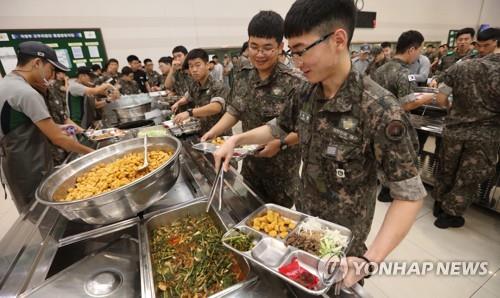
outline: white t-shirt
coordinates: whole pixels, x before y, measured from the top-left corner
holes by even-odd
[[[11,72],[4,77],[0,82],[0,110],[2,112],[7,101],[11,108],[26,115],[34,123],[51,117],[50,115],[43,96],[24,80],[24,78],[16,74]],[[4,135],[3,129],[0,129],[0,140],[3,139]]]

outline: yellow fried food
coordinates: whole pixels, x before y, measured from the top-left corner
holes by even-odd
[[[155,150],[148,151],[148,159],[149,165],[147,169],[138,172],[137,170],[143,163],[143,153],[130,153],[108,164],[100,164],[96,166],[89,171],[78,177],[74,186],[68,189],[65,197],[61,199],[53,198],[57,201],[73,201],[87,198],[115,189],[128,184],[136,180],[154,170],[167,161],[172,157],[173,151]]]
[[[225,141],[224,138],[220,137],[218,137],[216,138],[211,141],[211,143],[216,145],[220,145],[224,144]]]
[[[283,216],[278,212],[269,210],[265,212],[265,213],[258,217],[253,218],[250,222],[253,228],[259,231],[263,231],[267,233],[270,237],[275,237],[279,236],[284,239],[288,234],[291,230],[295,228],[296,224],[295,222]]]

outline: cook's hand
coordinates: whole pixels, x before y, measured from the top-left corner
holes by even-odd
[[[174,115],[177,111],[179,107],[179,105],[177,101],[176,103],[175,103],[171,106],[171,110],[173,114],[174,112]]]
[[[369,273],[364,270],[367,270],[369,264],[367,264],[365,260],[357,257],[347,257],[347,273],[344,277],[343,282],[344,287],[349,288],[361,280]],[[342,269],[346,270],[345,268]]]
[[[260,151],[254,156],[266,158],[270,158],[276,155],[280,150],[280,140],[272,140],[272,141],[266,144],[263,150]]]
[[[438,83],[437,81],[433,79],[429,84],[429,87],[433,88],[437,88],[438,87]]]
[[[114,88],[114,86],[108,83],[104,83],[102,84],[97,87],[98,93],[105,95],[106,95],[106,91],[111,88]]]
[[[233,156],[234,152],[235,144],[236,144],[234,136],[230,138],[224,143],[224,144],[220,146],[220,148],[215,151],[214,155],[215,165],[216,169],[218,169],[221,163],[222,161],[223,163],[223,167],[224,171],[228,171],[230,166],[230,161]]]
[[[215,139],[213,138],[217,137],[213,132],[209,131],[207,132],[201,137],[200,141],[202,142],[206,142],[208,140]]]
[[[183,112],[181,113],[176,115],[174,119],[174,123],[177,124],[181,124],[184,120],[189,119],[189,113],[187,112]]]

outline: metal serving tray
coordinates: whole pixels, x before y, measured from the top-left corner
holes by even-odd
[[[308,293],[315,295],[320,295],[326,293],[333,284],[327,281],[323,281],[319,271],[320,263],[324,264],[323,268],[326,267],[325,261],[319,257],[299,249],[295,247],[286,245],[286,239],[298,231],[300,224],[305,220],[313,217],[309,215],[274,204],[265,204],[236,225],[223,236],[223,239],[234,235],[236,229],[243,233],[251,236],[254,240],[254,246],[251,250],[243,252],[236,249],[223,241],[223,244],[234,252],[240,255],[296,287]],[[264,214],[269,210],[272,210],[289,219],[296,222],[296,226],[288,235],[285,239],[271,237],[267,234],[256,230],[252,228],[251,220]],[[314,289],[309,289],[280,273],[279,268],[291,262],[295,256],[300,265],[314,275],[318,277],[320,281]],[[322,225],[332,230],[338,230],[343,235],[348,236],[348,241],[347,246],[343,249],[343,253],[346,253],[352,241],[352,233],[348,228],[317,218]],[[335,275],[328,280],[335,280]]]
[[[139,276],[139,249],[138,240],[130,237],[122,237],[96,253],[88,256],[64,270],[51,277],[39,286],[24,294],[20,297],[125,297],[137,297],[140,295],[138,286]]]
[[[195,216],[205,214],[207,200],[193,202],[159,214],[157,214],[148,219],[142,226],[143,248],[143,256],[145,256],[145,276],[144,284],[143,295],[150,296],[159,297],[159,293],[154,281],[152,262],[151,258],[150,243],[151,236],[153,229],[170,224],[176,220],[184,217],[188,215]],[[254,282],[257,278],[257,276],[251,273],[250,267],[247,261],[236,253],[235,257],[242,271],[245,276],[244,280],[215,294],[210,296],[211,298],[222,297],[246,286]],[[220,230],[224,232],[228,230],[228,229],[223,220],[213,207],[211,207],[209,213],[213,220]]]
[[[194,118],[191,118],[191,120],[185,124],[177,125],[173,124],[173,120],[165,121],[162,124],[169,129],[171,133],[175,136],[187,135],[194,134],[200,131],[201,129],[201,123],[198,119]]]
[[[94,130],[89,130],[85,132],[85,136],[87,136],[89,140],[96,142],[120,137],[125,136],[125,132],[120,129],[116,128],[106,128],[108,129]],[[105,134],[110,134],[108,135],[103,137],[103,135],[107,135]]]
[[[261,149],[262,149],[262,146],[258,145],[247,145],[239,147],[238,147],[234,149],[234,152],[233,157],[239,159],[241,159],[247,156],[252,155],[253,155]],[[211,142],[202,142],[195,144],[191,147],[196,150],[200,151],[206,154],[211,154],[215,152],[220,146],[221,145],[214,144]],[[225,140],[229,139],[229,136],[223,136],[222,138]]]

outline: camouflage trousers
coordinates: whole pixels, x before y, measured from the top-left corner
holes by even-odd
[[[263,158],[247,157],[243,162],[241,174],[247,181],[252,189],[254,190],[265,203],[272,203],[289,208],[293,206],[298,190],[298,166],[286,165],[277,166],[269,158]]]
[[[488,139],[476,140],[462,140],[455,136],[451,136],[444,134],[443,138],[438,167],[438,172],[436,176],[436,184],[434,197],[440,202],[444,211],[448,214],[456,216],[462,216],[475,198],[480,183],[484,182],[488,177],[494,174],[499,147],[500,143]]]

